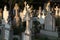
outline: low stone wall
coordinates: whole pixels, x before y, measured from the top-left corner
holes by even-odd
[[[54,32],[50,31],[40,30],[40,33],[44,35],[55,37],[58,37],[58,32]]]

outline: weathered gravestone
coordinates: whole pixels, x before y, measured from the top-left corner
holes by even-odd
[[[45,19],[45,26],[44,30],[40,30],[40,33],[49,37],[51,36],[52,37],[58,37],[58,33],[59,32],[55,31],[55,20],[53,16],[49,13],[48,13]]]
[[[55,20],[53,16],[49,13],[48,13],[45,19],[45,30],[54,31],[55,31]]]

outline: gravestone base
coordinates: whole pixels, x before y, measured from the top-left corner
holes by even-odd
[[[26,31],[22,33],[23,40],[31,40],[31,34],[29,30],[26,30]]]
[[[13,35],[13,40],[17,40],[15,39],[20,40],[20,36],[18,35]]]
[[[40,33],[47,36],[58,37],[58,32],[50,31],[44,30],[40,30]]]

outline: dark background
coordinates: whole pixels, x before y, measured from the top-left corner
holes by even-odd
[[[27,1],[28,4],[33,5],[34,8],[37,9],[37,7],[42,6],[43,8],[44,3],[48,3],[46,2],[51,1],[51,4],[53,7],[54,3],[55,3],[59,5],[60,4],[60,0],[0,0],[0,8],[2,8],[3,10],[4,5],[7,5],[9,10],[10,7],[11,5],[12,9],[15,3],[19,3],[20,4],[18,5],[23,7],[23,2],[26,1]]]

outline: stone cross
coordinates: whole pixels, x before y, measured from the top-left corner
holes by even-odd
[[[29,7],[28,3],[26,7],[27,9],[28,12]]]
[[[41,7],[39,7],[39,8],[38,14],[39,12],[38,17],[39,19],[41,15]]]
[[[22,20],[23,23],[24,20],[25,15],[23,14],[26,12],[20,12],[20,16]]]
[[[26,12],[26,7],[24,7],[23,13],[25,16]]]
[[[7,7],[5,5],[4,7],[3,16],[3,18],[7,24],[8,23],[8,19],[7,21],[8,17],[9,13],[8,15],[9,11],[7,11]]]
[[[24,4],[26,8],[26,6],[27,2],[25,0]]]
[[[48,2],[46,8],[47,11],[50,11],[50,2]]]
[[[29,16],[28,11],[29,5],[27,3],[27,12],[26,16],[27,14],[26,19],[26,29],[28,29],[29,25],[29,19],[30,21],[28,14]]]
[[[31,40],[31,32],[30,34],[31,30],[30,32],[30,27],[29,23],[30,25],[29,20],[28,14],[26,18],[27,19],[26,22],[26,26],[25,35],[25,39],[23,40]]]
[[[45,11],[43,10],[42,14],[42,18],[45,19],[45,14],[44,16]]]
[[[55,14],[57,17],[58,13],[58,6],[56,6],[55,10]]]
[[[19,19],[18,14],[18,10],[19,8],[17,2],[14,7],[14,9],[16,12],[14,19],[15,18],[16,19],[16,23],[18,23]]]
[[[27,12],[27,14],[26,14],[26,30],[25,30],[25,40],[31,40],[31,34],[30,33],[31,31],[30,31],[30,25],[29,25],[30,24],[29,20],[30,20],[28,12]],[[30,7],[27,5],[27,9]],[[27,10],[27,11],[29,11]]]
[[[18,12],[17,12],[19,8],[17,3],[16,2],[14,9],[16,12],[16,17],[17,15]]]

